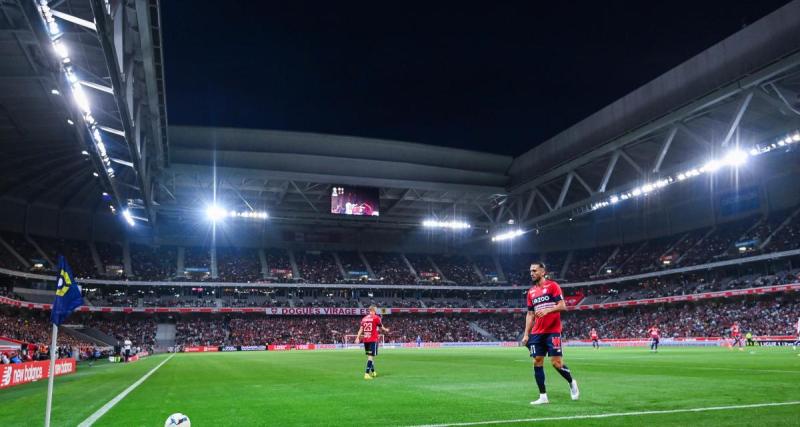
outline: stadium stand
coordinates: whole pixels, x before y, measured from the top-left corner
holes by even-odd
[[[263,279],[261,272],[261,266],[257,251],[251,248],[217,247],[217,257],[219,281],[230,282],[238,282],[242,283],[253,282]]]
[[[131,244],[131,256],[133,272],[135,277],[141,280],[167,280],[176,277],[177,248],[173,247],[154,247],[136,244]]]
[[[402,254],[392,253],[366,252],[365,256],[377,276],[378,280],[383,283],[389,285],[411,285],[416,283],[417,279],[402,259]]]
[[[298,268],[302,279],[309,283],[337,283],[342,277],[331,253],[327,252],[313,251],[308,251],[301,254],[297,257]]]

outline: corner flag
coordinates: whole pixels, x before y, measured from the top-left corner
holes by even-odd
[[[66,319],[75,309],[83,304],[83,299],[78,284],[74,281],[72,271],[63,255],[59,255],[56,296],[51,311],[51,322],[56,325],[62,324]]]

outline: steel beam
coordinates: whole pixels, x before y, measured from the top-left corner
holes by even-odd
[[[576,171],[573,171],[573,175],[576,180],[583,186],[590,195],[594,194],[593,190]]]
[[[711,142],[701,136],[691,129],[687,127],[684,123],[678,123],[677,128],[687,135],[693,140],[707,149],[712,146]]]
[[[615,151],[612,155],[605,171],[601,182],[598,188],[597,193],[603,193],[606,191],[607,185],[612,174],[614,170],[620,155],[618,151]]]
[[[651,121],[619,137],[606,142],[590,152],[570,161],[564,163],[526,182],[514,184],[510,192],[517,194],[542,184],[549,182],[601,157],[606,155],[676,123],[695,113],[707,109],[743,92],[758,86],[800,65],[800,52],[796,52],[777,61],[762,69],[723,87],[684,106]]]
[[[574,176],[574,172],[569,172],[566,177],[560,193],[559,197],[555,206],[555,210],[561,208],[564,202]]]
[[[534,201],[537,194],[537,190],[536,189],[532,189],[529,193],[521,217],[522,220],[526,219],[530,213]]]
[[[314,204],[297,185],[294,181],[289,181],[290,183],[301,196],[312,208],[315,212],[319,213],[318,209]]]
[[[750,103],[753,97],[753,91],[750,89],[742,100],[730,125],[725,137],[721,143],[721,147],[726,147],[729,143],[739,126],[740,122]]]
[[[554,211],[555,210],[551,203],[550,203],[544,195],[540,190],[536,189],[536,193],[546,206],[550,212]]]
[[[625,151],[621,149],[619,152],[620,156],[630,164],[637,172],[640,176],[644,176],[645,174],[643,170]]]
[[[664,159],[667,153],[678,130],[678,126],[673,126],[669,131],[661,147],[658,155],[652,170],[653,173],[657,173],[659,172]]]
[[[91,30],[96,32],[97,30],[95,23],[64,13],[51,8],[51,13],[56,17],[69,22]]]

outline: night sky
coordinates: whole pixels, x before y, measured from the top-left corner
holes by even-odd
[[[468,8],[466,1],[449,5],[440,2],[380,4],[279,2],[161,1],[169,120],[172,125],[222,126],[316,132],[393,139],[512,155],[520,154],[788,2],[784,0],[754,1],[647,2],[596,1],[578,5],[574,2],[522,2],[518,5],[499,5],[487,2],[482,7]]]

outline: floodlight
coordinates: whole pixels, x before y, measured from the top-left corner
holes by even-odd
[[[701,169],[701,171],[710,172],[712,173],[717,171],[722,167],[722,163],[720,161],[716,160],[709,160]]]
[[[79,106],[84,113],[91,113],[90,105],[89,101],[84,92],[80,86],[73,86],[73,96],[77,105]]]
[[[617,203],[620,200],[618,196],[615,195],[610,197],[610,202],[613,204]]]
[[[212,205],[207,208],[206,213],[208,218],[212,221],[217,221],[223,219],[227,214],[225,210],[220,207],[216,205]]]
[[[53,42],[53,47],[56,53],[58,54],[60,58],[64,59],[69,57],[69,51],[65,44],[59,40],[55,40],[57,41]]]
[[[742,165],[746,162],[749,155],[745,152],[738,149],[734,149],[729,151],[723,159],[723,163],[730,166],[737,167]]]
[[[132,216],[132,215],[128,209],[127,209],[123,211],[122,214],[124,218],[130,226],[134,226],[135,224],[135,222]]]
[[[466,229],[471,228],[471,225],[465,222],[461,221],[441,221],[430,219],[422,221],[423,227],[430,228],[438,228],[458,230],[459,229]]]
[[[513,239],[525,233],[521,230],[519,229],[515,229],[517,230],[514,230],[503,233],[497,235],[492,237],[492,241],[495,242],[509,240]]]

